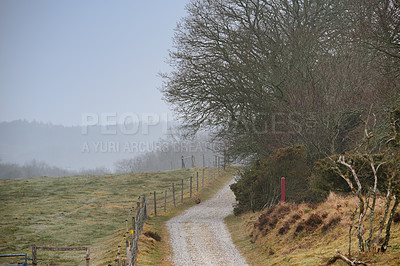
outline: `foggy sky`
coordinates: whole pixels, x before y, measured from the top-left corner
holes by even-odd
[[[168,107],[161,99],[162,95],[158,90],[161,85],[161,79],[156,75],[160,72],[165,72],[169,69],[165,61],[172,44],[173,30],[181,18],[186,14],[184,7],[189,0],[176,0],[172,1],[158,0],[120,0],[116,1],[102,0],[81,1],[77,0],[60,1],[48,0],[25,1],[21,0],[0,0],[0,121],[9,121],[19,119],[27,119],[66,125],[80,125],[82,113],[127,112],[140,113],[156,113],[160,114],[168,112]]]

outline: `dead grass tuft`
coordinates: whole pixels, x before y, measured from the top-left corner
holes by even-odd
[[[143,233],[144,235],[157,241],[157,242],[161,241],[161,236],[156,232],[148,231]]]
[[[289,222],[285,222],[283,226],[279,229],[278,234],[283,235],[287,233],[290,229],[290,225]]]
[[[299,223],[296,228],[295,233],[296,234],[297,234],[303,231],[310,233],[313,233],[323,222],[323,220],[319,214],[313,213],[307,218],[309,219],[305,220],[304,220]]]
[[[393,217],[393,222],[396,223],[400,223],[400,213],[398,212],[396,212]]]
[[[254,224],[254,228],[257,229],[263,233],[263,235],[267,234],[270,231],[276,227],[277,223],[290,213],[294,206],[293,204],[278,204],[280,205],[275,205],[267,209],[259,216],[258,221]]]
[[[323,226],[322,228],[322,232],[326,232],[327,230],[331,229],[340,223],[341,219],[341,217],[337,215],[329,219],[328,223]]]
[[[356,197],[338,195],[331,193],[326,201],[320,204],[315,208],[307,204],[289,205],[291,209],[289,213],[285,214],[276,224],[273,230],[265,223],[268,232],[261,232],[255,224],[259,223],[262,216],[268,214],[268,219],[277,214],[280,205],[270,208],[259,213],[251,213],[242,215],[238,217],[232,216],[228,223],[235,242],[251,265],[295,265],[299,264],[306,265],[319,265],[325,262],[335,254],[335,249],[343,251],[348,250],[348,232],[351,221],[351,215],[358,203]],[[400,242],[400,221],[393,224],[391,241],[392,245],[385,254],[370,253],[367,258],[360,258],[360,260],[370,260],[372,265],[397,265],[400,257],[400,247],[396,244]],[[352,252],[356,252],[358,248],[356,237],[353,233]],[[377,200],[377,206],[384,206],[383,199]],[[382,217],[383,212],[377,207],[376,213]],[[241,226],[247,226],[247,230],[241,230]],[[379,218],[374,225],[378,224]],[[395,214],[400,218],[400,214]]]
[[[291,224],[295,224],[297,220],[301,219],[301,213],[296,213],[292,215],[288,222]]]

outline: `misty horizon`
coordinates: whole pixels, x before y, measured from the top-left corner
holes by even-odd
[[[186,13],[185,6],[188,0],[170,2],[128,1],[124,0],[113,3],[100,0],[57,2],[48,0],[28,1],[15,1],[5,0],[0,2],[0,31],[3,40],[0,44],[0,128],[0,163],[24,165],[33,162],[43,162],[48,165],[70,170],[89,169],[100,167],[112,169],[117,161],[138,156],[151,151],[158,141],[168,138],[170,128],[178,125],[168,105],[162,98],[160,73],[170,71],[170,66],[165,62],[173,42],[174,29]]]
[[[0,31],[3,40],[0,45],[0,121],[10,122],[15,120],[40,121],[56,125],[77,126],[81,125],[81,115],[87,113],[133,113],[137,114],[150,113],[162,114],[171,113],[167,104],[162,99],[160,74],[171,69],[165,61],[173,41],[173,31],[180,20],[186,13],[185,7],[187,0],[168,3],[164,1],[151,2],[141,1],[121,1],[114,3],[107,1],[71,1],[65,2],[44,0],[34,1],[6,1],[0,1]]]

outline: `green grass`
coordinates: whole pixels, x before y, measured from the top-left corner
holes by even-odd
[[[91,265],[106,265],[115,259],[118,245],[123,239],[126,228],[125,219],[131,216],[129,209],[136,205],[134,201],[141,195],[148,194],[153,191],[163,191],[169,188],[172,182],[179,184],[183,178],[186,184],[189,177],[193,175],[197,169],[180,169],[182,170],[137,174],[108,175],[100,176],[79,176],[54,178],[46,177],[12,180],[0,180],[0,236],[0,254],[13,253],[27,253],[31,257],[31,245],[44,246],[89,246],[91,250]],[[67,265],[84,264],[85,252],[50,252],[38,251],[38,256],[41,264],[60,263]]]

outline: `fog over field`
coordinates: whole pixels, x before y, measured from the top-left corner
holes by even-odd
[[[102,166],[110,169],[117,160],[135,156],[141,153],[155,150],[157,141],[162,137],[167,138],[167,122],[161,122],[156,125],[146,125],[142,123],[138,125],[92,126],[72,126],[68,127],[43,123],[22,121],[17,121],[0,123],[0,157],[3,162],[10,162],[22,164],[32,160],[43,161],[51,165],[73,170],[77,170],[83,168],[94,168]]]
[[[32,122],[21,120],[0,123],[0,173],[0,178],[19,178],[41,176],[60,176],[80,174],[101,174],[110,173],[155,171],[176,169],[184,167],[192,167],[192,163],[198,166],[203,164],[203,154],[205,165],[213,165],[215,152],[219,149],[216,144],[211,144],[207,135],[200,135],[195,138],[186,139],[181,134],[177,122],[158,119],[156,115],[147,116],[148,121],[141,121],[123,124],[111,123],[107,125],[94,125],[92,120],[89,125],[79,126],[61,126],[48,123]]]
[[[108,1],[52,1],[48,0],[28,1],[5,0],[0,2],[0,33],[3,40],[0,45],[0,163],[9,170],[3,172],[5,176],[23,172],[19,167],[49,169],[54,166],[71,172],[53,171],[48,175],[57,172],[63,174],[90,169],[113,171],[118,161],[158,151],[161,143],[171,139],[166,129],[177,124],[168,105],[162,99],[160,73],[167,72],[171,69],[165,61],[173,42],[174,30],[180,20],[186,13],[185,6],[188,0],[170,1],[130,1],[124,0],[113,3]]]

